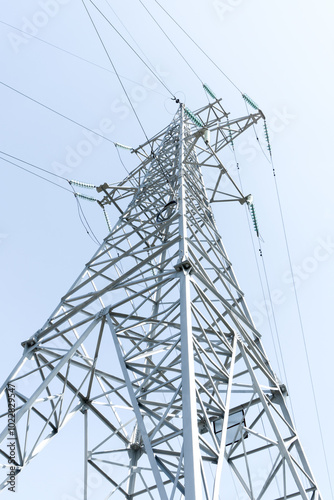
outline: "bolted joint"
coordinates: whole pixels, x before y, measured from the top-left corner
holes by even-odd
[[[22,342],[21,344],[23,348],[27,349],[31,347],[32,347],[37,344],[37,338],[35,337],[31,337],[31,338],[27,340]]]
[[[175,270],[178,272],[185,271],[189,273],[190,273],[192,269],[192,264],[188,261],[190,260],[185,260],[181,262],[180,262],[174,266]]]
[[[99,193],[103,191],[104,191],[109,188],[109,185],[106,183],[105,183],[101,185],[97,187],[96,186],[96,191]]]
[[[110,307],[109,305],[108,307],[106,307],[100,310],[95,316],[96,319],[99,319],[105,316],[109,313],[111,308]]]
[[[280,384],[279,387],[281,392],[284,396],[288,396],[288,393],[287,388],[285,384]]]

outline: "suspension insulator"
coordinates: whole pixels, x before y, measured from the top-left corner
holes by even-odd
[[[256,215],[254,205],[252,204],[250,204],[249,207],[251,215],[251,216],[253,223],[254,229],[257,235],[258,238],[259,236],[259,229]]]
[[[196,116],[186,107],[185,108],[185,112],[188,117],[192,120],[192,122],[200,128],[204,127],[204,125],[200,118]]]
[[[75,193],[75,196],[86,200],[89,201],[93,202],[97,202],[98,200],[92,197],[87,196],[80,193]]]
[[[71,180],[70,183],[71,184],[81,187],[89,189],[95,189],[96,187],[95,185],[81,182],[82,181]]]
[[[105,218],[109,231],[113,230],[112,229],[110,221],[107,213],[104,206],[102,204],[102,208]]]
[[[203,84],[203,87],[205,91],[206,91],[208,95],[212,97],[213,99],[217,99],[216,95],[213,92],[209,87],[207,84]]]
[[[264,132],[267,143],[267,148],[271,156],[271,147],[270,143],[268,130],[266,120],[264,122]]]
[[[259,108],[257,104],[248,96],[246,95],[248,94],[242,94],[243,99],[252,107],[257,110],[259,110]]]

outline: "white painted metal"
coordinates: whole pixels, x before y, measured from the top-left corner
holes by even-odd
[[[25,343],[23,357],[3,385],[0,418],[3,423],[1,455],[4,477],[1,487],[6,488],[8,467],[7,432],[7,383],[15,385],[18,412],[16,473],[20,472],[30,461],[62,428],[71,416],[84,414],[85,483],[91,467],[98,472],[108,488],[108,498],[212,500],[238,498],[277,500],[292,498],[315,500],[321,497],[285,404],[286,390],[279,382],[267,357],[220,237],[211,207],[211,203],[232,201],[248,204],[250,197],[243,193],[226,171],[221,156],[223,149],[264,116],[259,112],[237,119],[230,119],[218,99],[195,112],[197,126],[182,105],[169,126],[134,151],[141,163],[124,181],[112,186],[105,184],[97,189],[104,207],[112,207],[120,213],[119,219],[98,250],[42,328]],[[215,181],[209,190],[204,187],[202,172],[209,168]],[[223,177],[229,181],[229,188],[220,188]],[[83,494],[88,498],[87,483]]]

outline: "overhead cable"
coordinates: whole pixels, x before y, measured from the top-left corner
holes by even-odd
[[[121,86],[128,100],[134,114],[138,122],[140,127],[142,130],[147,141],[149,141],[148,137],[140,119],[127,92],[123,83],[118,73],[109,53],[105,45],[94,21],[86,5],[84,0],[82,2],[89,18],[99,39],[108,58],[115,72]],[[90,1],[97,9],[101,13],[105,19],[107,19],[95,5],[91,0]]]
[[[13,91],[45,108],[52,112],[73,123],[87,130],[104,139],[113,144],[115,144],[116,143],[107,137],[97,132],[69,117],[57,111],[52,108],[33,98],[24,93],[5,83],[1,81],[0,80],[0,84],[8,88]]]
[[[115,27],[111,22],[104,14],[96,5],[92,0],[88,0],[96,9],[100,14],[112,28],[128,46],[135,54],[148,69],[158,80],[164,87],[173,98],[175,96],[174,95],[163,81],[150,67],[143,59],[138,53],[131,45],[122,35]],[[81,1],[84,3],[84,0]]]
[[[185,30],[169,13],[157,0],[154,0],[157,4],[168,16],[179,28],[205,56],[224,76],[242,95],[242,92],[238,87],[227,75],[215,62],[200,46]]]
[[[112,74],[115,74],[113,70],[100,65],[96,63],[70,51],[43,39],[31,34],[28,35],[25,31],[14,26],[4,21],[0,20],[0,23],[22,33],[29,38],[33,38],[60,51],[65,53],[78,59],[91,65],[108,72]],[[142,85],[142,83],[136,81],[122,75],[120,75],[123,79],[137,85]],[[160,95],[165,96],[166,95],[154,89],[149,88],[150,91],[156,93]]]
[[[164,30],[162,27],[154,17],[150,11],[141,0],[139,0],[140,3],[149,15],[159,28],[173,46],[178,53],[190,69],[195,75],[198,78],[202,85],[203,85],[203,81],[202,80],[181,52],[173,42],[166,32]]]

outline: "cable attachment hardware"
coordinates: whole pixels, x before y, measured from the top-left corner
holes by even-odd
[[[173,200],[172,200],[166,204],[165,205],[161,211],[159,211],[156,217],[156,222],[160,224],[169,219],[173,214],[176,210],[177,206],[177,201]]]
[[[253,201],[253,197],[252,194],[247,195],[246,197],[242,198],[239,199],[240,204],[243,205],[245,203],[247,203],[248,206],[252,205]]]
[[[256,215],[255,210],[253,203],[252,202],[249,206],[251,216],[253,223],[254,229],[257,235],[258,238],[259,236],[259,229]]]

